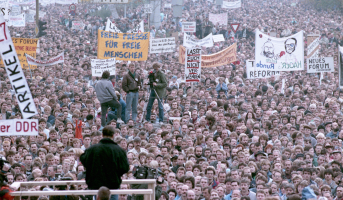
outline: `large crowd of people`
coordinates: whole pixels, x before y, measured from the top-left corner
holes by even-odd
[[[129,164],[129,172],[123,175],[121,179],[134,179],[136,166],[146,166],[162,171],[164,180],[158,184],[162,191],[158,199],[177,200],[188,200],[287,199],[316,199],[343,200],[342,166],[343,118],[342,114],[343,92],[339,87],[338,45],[343,45],[342,19],[339,10],[318,10],[294,0],[265,0],[243,1],[240,8],[227,10],[218,8],[215,1],[199,0],[184,0],[182,17],[178,23],[173,16],[172,9],[164,7],[170,0],[161,0],[161,27],[148,26],[148,15],[144,13],[143,4],[127,6],[126,19],[122,8],[117,8],[118,18],[109,17],[123,33],[131,29],[143,19],[145,23],[145,29],[154,38],[176,37],[176,44],[174,53],[149,54],[147,61],[131,62],[122,61],[116,65],[116,75],[108,77],[106,84],[113,86],[113,103],[104,104],[109,99],[99,98],[101,78],[92,76],[90,60],[97,58],[97,29],[105,29],[107,19],[96,14],[107,5],[88,3],[78,3],[76,15],[70,15],[68,5],[53,4],[39,7],[47,14],[40,19],[47,22],[47,35],[39,38],[39,48],[36,58],[46,60],[64,52],[65,63],[24,71],[39,114],[33,117],[39,120],[39,134],[35,136],[1,136],[1,156],[10,163],[0,170],[7,176],[9,186],[15,182],[34,181],[53,181],[68,177],[73,180],[85,180],[86,170],[79,158],[88,148],[102,140],[102,130],[107,126],[114,126],[114,140],[126,153]],[[255,29],[277,37],[289,36],[300,31],[304,30],[305,52],[307,51],[306,37],[311,34],[320,35],[320,57],[334,57],[335,71],[318,74],[310,74],[305,71],[285,72],[269,78],[247,79],[245,64],[247,60],[254,60]],[[202,38],[209,34],[223,34],[225,41],[216,43],[210,48],[202,47],[202,55],[215,53],[237,42],[237,61],[228,65],[212,68],[203,68],[200,83],[185,83],[185,66],[179,63],[179,45],[182,45],[183,35],[180,25],[184,21],[196,21],[196,37]],[[5,70],[0,67],[0,120],[22,119],[20,110]],[[34,38],[34,24],[28,24],[23,28],[10,27],[11,37]],[[208,13],[219,13],[228,12],[228,26],[222,26],[208,21]],[[148,77],[151,70],[159,71],[157,84],[150,84]],[[72,21],[84,21],[84,30],[72,30]],[[79,120],[82,121],[82,140],[75,135]],[[229,23],[241,23],[238,31],[234,34]],[[119,195],[119,199],[135,199],[130,195]],[[131,188],[126,184],[120,184],[122,189]],[[282,79],[287,79],[282,92]],[[86,186],[75,188],[83,191]],[[29,190],[42,189],[35,187]]]

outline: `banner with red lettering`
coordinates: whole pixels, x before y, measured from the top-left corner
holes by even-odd
[[[59,63],[63,63],[64,61],[64,52],[60,53],[62,54],[57,55],[57,56],[45,61],[36,59],[31,56],[27,54],[25,54],[27,61],[29,65],[43,66],[47,66],[54,65]]]
[[[13,119],[9,120],[0,120],[0,136],[17,135],[21,135],[25,136],[30,135],[38,135],[38,131],[39,127],[38,123],[38,119]]]

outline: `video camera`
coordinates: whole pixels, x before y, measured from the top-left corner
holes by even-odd
[[[136,179],[156,179],[157,183],[159,184],[163,183],[164,179],[163,176],[166,174],[164,173],[158,169],[151,168],[146,166],[135,166],[133,171],[133,175],[134,175]],[[162,182],[158,181],[158,178],[161,177],[162,175]]]
[[[150,85],[148,86],[153,87],[153,83],[156,82],[155,77],[155,75],[153,75],[157,72],[154,70],[152,71],[150,71],[148,77],[149,81],[147,85]]]

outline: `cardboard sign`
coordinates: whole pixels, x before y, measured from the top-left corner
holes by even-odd
[[[137,33],[115,33],[99,30],[98,31],[98,59],[103,59],[116,58],[116,60],[133,61],[143,61],[147,60],[149,49],[149,38],[150,34],[149,32]]]
[[[25,136],[30,135],[38,135],[39,124],[38,123],[38,119],[13,119],[9,120],[0,120],[0,134],[1,136],[16,135],[21,135]]]
[[[188,48],[186,49],[185,64],[185,78],[186,82],[200,82],[201,76],[201,48],[199,47],[196,47],[192,48]]]
[[[215,25],[217,25],[217,22],[220,26],[221,25],[227,26],[228,18],[228,14],[226,13],[216,14],[210,13],[209,16],[209,21],[210,21]]]
[[[4,63],[7,74],[11,84],[11,88],[14,90],[19,106],[21,112],[24,119],[30,118],[38,113],[32,97],[31,92],[26,80],[25,75],[21,67],[19,58],[16,52],[16,49],[12,41],[7,24],[4,19],[2,15],[0,15],[0,54]]]
[[[319,51],[320,45],[319,41],[320,39],[320,35],[308,35],[307,38],[307,58],[315,58],[319,57]]]
[[[269,78],[273,75],[280,75],[280,73],[279,71],[275,71],[263,70],[256,68],[254,62],[256,61],[252,60],[247,60],[246,63],[246,69],[247,79],[254,79],[265,78]]]
[[[165,38],[151,39],[150,42],[150,53],[161,53],[174,52],[175,48],[175,38],[173,37],[168,37],[170,38]]]
[[[255,42],[255,63],[256,67],[261,69],[273,71],[297,71],[304,70],[304,51],[303,30],[297,33],[288,37],[280,38],[271,37],[256,29]]]
[[[225,39],[223,35],[224,34],[220,34],[216,35],[213,35],[213,42],[218,42],[225,41]]]
[[[116,75],[116,60],[115,58],[112,58],[108,59],[92,59],[91,62],[92,76],[99,77],[101,77],[103,72],[105,71],[109,71],[110,73],[110,75]]]
[[[72,29],[79,30],[83,30],[84,29],[84,25],[82,21],[72,21]]]
[[[21,13],[23,14],[20,14],[16,16],[9,16],[8,26],[19,27],[25,27],[25,13]]]
[[[307,73],[311,73],[328,72],[334,72],[334,61],[333,57],[321,57],[317,58],[307,58]]]
[[[196,22],[182,22],[182,32],[196,32]]]
[[[237,44],[235,43],[225,49],[216,53],[208,55],[202,55],[201,62],[201,66],[202,68],[211,67],[216,67],[229,64],[235,62],[237,59],[236,50],[237,52]],[[184,64],[185,62],[185,56],[186,48],[182,46],[180,46],[179,49],[179,63]]]

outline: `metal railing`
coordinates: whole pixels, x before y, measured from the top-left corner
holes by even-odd
[[[35,182],[20,182],[20,191],[12,192],[11,195],[17,197],[27,196],[44,196],[42,195],[50,196],[79,195],[96,195],[99,190],[70,190],[48,191],[21,191],[22,189],[26,189],[27,187],[38,186],[51,186],[55,186],[86,185],[85,181],[39,181]],[[136,189],[110,190],[112,194],[140,194],[144,195],[145,200],[155,200],[155,193],[156,179],[134,179],[132,180],[123,180],[121,184],[147,184],[149,189]]]

